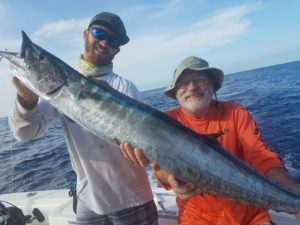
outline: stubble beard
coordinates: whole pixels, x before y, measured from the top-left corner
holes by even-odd
[[[114,56],[110,56],[108,50],[100,46],[94,46],[94,45],[87,42],[85,44],[85,51],[87,56],[88,54],[88,60],[95,65],[99,66],[103,66],[108,64],[112,61],[113,57]],[[101,52],[97,52],[97,48],[100,49]]]

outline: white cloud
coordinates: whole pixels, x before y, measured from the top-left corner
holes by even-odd
[[[145,67],[145,63],[148,65],[157,65],[162,62],[170,61],[170,58],[177,59],[177,61],[191,53],[193,54],[202,53],[209,50],[226,44],[232,42],[248,31],[249,27],[252,24],[246,16],[257,8],[252,5],[243,5],[236,7],[228,8],[213,14],[204,20],[200,21],[196,21],[182,29],[171,30],[162,34],[146,34],[142,36],[136,36],[132,37],[132,45],[124,46],[125,53],[115,59],[118,60],[118,64],[123,70],[130,71],[130,74],[135,74],[137,77]]]
[[[159,5],[158,7],[159,11],[150,16],[150,18],[160,18],[171,14],[178,10],[179,10],[180,5],[182,1],[183,0],[172,0],[163,5]]]
[[[83,29],[87,27],[90,18],[86,18],[82,19],[74,19],[59,21],[49,23],[44,25],[44,26],[34,33],[34,36],[38,38],[48,38],[54,36],[62,36],[69,35],[69,32],[78,31],[78,30],[82,31]]]
[[[6,13],[6,8],[4,4],[0,2],[0,18],[4,17],[4,16]]]
[[[138,5],[134,5],[126,8],[122,8],[122,15],[128,17],[133,17],[143,15],[151,18],[155,18],[164,16],[173,12],[174,12],[175,9],[179,9],[179,5],[182,0],[171,0],[169,1],[164,1],[161,3],[154,3]],[[145,19],[145,18],[146,17],[142,18]]]

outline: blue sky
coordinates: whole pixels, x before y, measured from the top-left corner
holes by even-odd
[[[130,40],[129,44],[121,47],[121,51],[114,60],[114,71],[135,83],[140,90],[144,90],[166,86],[171,79],[174,69],[181,60],[187,56],[194,55],[206,59],[212,66],[220,68],[227,74],[260,67],[300,60],[300,0],[285,0],[244,1],[230,0],[219,1],[203,0],[184,0],[146,1],[138,0],[134,1],[70,0],[53,0],[49,1],[33,0],[0,0],[0,50],[19,51],[21,44],[21,30],[25,31],[33,41],[76,68],[78,57],[83,49],[82,32],[87,26],[91,17],[102,11],[109,11],[118,14],[124,21]],[[7,63],[3,60],[0,64],[0,117],[7,116],[15,98],[15,92],[10,82],[10,74]]]

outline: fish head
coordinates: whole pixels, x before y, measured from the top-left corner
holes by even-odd
[[[59,59],[54,56],[39,46],[33,43],[26,34],[26,33],[22,31],[22,36],[23,38],[20,56],[24,61],[25,67],[28,72],[27,78],[38,93],[35,93],[45,98],[49,97],[49,96],[54,94],[65,84],[67,79],[64,72]]]
[[[31,41],[24,31],[22,31],[22,45],[20,53],[8,52],[0,51],[1,57],[6,58],[10,63],[10,67],[13,75],[17,77],[30,89],[36,94],[43,98],[47,100],[48,99],[54,97],[65,83],[67,82],[66,74],[62,65],[61,61],[56,57]]]

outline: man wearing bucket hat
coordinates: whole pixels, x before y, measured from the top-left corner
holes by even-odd
[[[59,112],[45,101],[38,101],[38,97],[22,84],[15,76],[13,82],[17,89],[17,98],[14,110],[9,117],[9,122],[15,137],[19,140],[30,140],[42,134],[57,117],[60,121],[65,135],[72,164],[77,176],[77,205],[76,222],[69,223],[86,225],[90,224],[105,225],[110,224],[127,225],[154,225],[158,224],[157,212],[147,174],[144,168],[129,164],[116,146],[94,135]],[[121,46],[129,42],[124,24],[118,15],[108,12],[101,12],[92,18],[83,35],[85,46],[85,50],[79,59],[78,71],[91,79],[105,81],[113,88],[133,98],[139,98],[139,92],[133,83],[119,76],[113,72],[112,60],[119,51]]]
[[[186,126],[195,131],[202,134],[220,134],[216,140],[226,149],[255,168],[258,171],[265,174],[280,183],[300,193],[300,189],[296,182],[290,177],[282,162],[281,158],[266,145],[262,140],[255,122],[251,116],[244,107],[237,103],[220,101],[217,100],[216,91],[221,88],[224,77],[223,71],[217,68],[209,67],[208,62],[200,58],[192,56],[185,59],[180,63],[174,73],[173,79],[170,85],[165,90],[166,95],[178,101],[180,106],[167,112],[167,114]],[[195,185],[177,180],[175,176],[162,169],[154,162],[152,166],[154,174],[157,178],[160,184],[167,189],[173,189],[177,195],[177,204],[179,208],[179,212],[178,223],[182,225],[194,224],[195,225],[218,225],[222,224],[239,225],[270,225],[274,224],[271,220],[267,210],[252,207],[223,198],[203,193]],[[128,144],[123,144],[121,149],[125,157],[132,162],[145,166],[148,164],[148,160],[144,157],[139,149],[132,149]]]

